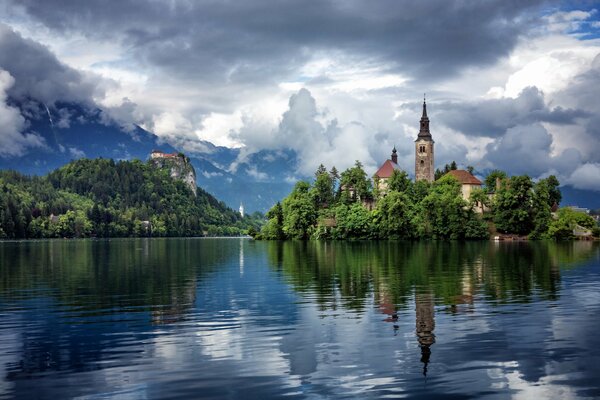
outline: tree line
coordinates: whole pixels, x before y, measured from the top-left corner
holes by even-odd
[[[437,172],[438,178],[432,183],[425,181],[412,182],[405,171],[395,170],[387,181],[387,188],[383,191],[377,177],[370,181],[360,162],[356,161],[355,165],[340,174],[334,166],[329,172],[322,164],[316,171],[312,182],[299,181],[288,196],[271,208],[267,214],[268,220],[260,232],[253,230],[249,233],[258,239],[282,240],[292,239],[488,239],[491,232],[509,233],[536,239],[547,238],[568,239],[573,237],[573,229],[578,225],[598,232],[595,222],[590,216],[565,208],[553,214],[552,210],[561,202],[561,196],[558,179],[554,175],[536,182],[526,175],[508,177],[506,173],[496,170],[489,173],[482,188],[473,190],[468,200],[462,199],[461,185],[453,176]],[[447,172],[457,168],[454,162],[441,170]],[[486,211],[478,214],[477,209]]]
[[[138,160],[116,162],[111,159],[81,159],[72,162],[44,176],[26,176],[14,171],[0,171],[0,238],[10,239],[68,237],[184,236],[221,235],[229,236],[243,234],[250,227],[259,228],[263,215],[255,215],[244,218],[208,193],[198,187],[197,196],[181,181],[171,178],[167,168],[157,168],[149,163]]]

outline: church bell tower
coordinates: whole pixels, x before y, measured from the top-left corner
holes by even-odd
[[[415,181],[422,180],[426,180],[430,182],[434,182],[434,143],[429,128],[429,119],[427,115],[426,102],[424,97],[422,117],[420,121],[420,130],[417,138],[415,141]]]

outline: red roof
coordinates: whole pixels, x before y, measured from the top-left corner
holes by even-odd
[[[469,172],[465,170],[451,170],[445,175],[450,175],[457,179],[461,184],[478,185],[482,185],[482,182]]]
[[[391,177],[393,171],[396,170],[401,170],[401,169],[397,164],[392,161],[388,159],[382,165],[377,171],[377,172],[374,174],[380,178],[387,178]]]

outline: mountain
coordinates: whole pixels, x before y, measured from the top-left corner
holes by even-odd
[[[57,103],[49,108],[34,99],[10,104],[19,108],[27,123],[27,132],[35,134],[42,138],[44,146],[30,147],[22,156],[0,157],[0,169],[13,169],[26,174],[42,175],[75,159],[85,158],[111,158],[117,160],[148,159],[152,151],[157,149],[165,153],[172,153],[184,150],[171,146],[152,133],[137,126],[123,127],[107,116],[102,110],[71,103]],[[216,146],[209,142],[201,141],[204,151],[190,155],[190,161],[197,174],[196,179],[199,186],[236,210],[242,202],[247,211],[265,211],[287,194],[293,185],[291,178],[296,164],[295,154],[289,151],[278,152],[265,150],[250,155],[242,162],[236,163],[241,150]]]
[[[20,102],[13,101],[12,105],[19,108],[21,115],[26,118],[27,126],[26,132],[39,135],[43,140],[44,146],[30,147],[20,156],[0,157],[0,169],[13,169],[26,174],[42,175],[71,161],[82,157],[95,158],[112,158],[116,160],[147,159],[154,149],[167,153],[183,151],[188,153],[191,164],[195,168],[197,185],[223,201],[230,207],[237,209],[242,202],[247,212],[259,211],[265,212],[289,193],[297,180],[305,177],[296,175],[298,160],[296,153],[291,150],[262,150],[247,155],[244,150],[217,146],[205,141],[199,141],[202,152],[190,153],[183,149],[172,146],[154,134],[136,126],[123,127],[110,118],[100,109],[73,103],[56,103],[48,109],[43,103],[30,99]],[[563,185],[563,204],[594,208],[600,208],[598,192],[574,189]]]
[[[181,173],[174,177],[172,171],[175,164],[158,162],[154,159],[144,162],[139,160],[115,162],[111,159],[81,159],[73,161],[43,177],[25,176],[13,171],[0,171],[0,238],[89,237],[170,236],[239,235],[251,227],[256,229],[262,220],[246,216],[242,218],[238,213],[199,188],[189,186],[187,171],[194,171],[185,161],[185,156],[177,156],[178,168]]]

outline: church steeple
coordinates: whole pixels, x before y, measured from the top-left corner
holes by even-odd
[[[430,182],[434,182],[434,142],[429,127],[429,119],[427,115],[426,101],[424,96],[422,117],[420,121],[420,129],[416,140],[415,141],[415,180],[426,180]]]
[[[396,165],[398,162],[398,160],[397,151],[394,145],[392,152],[391,159],[392,163],[393,161]]]
[[[422,138],[426,140],[432,140],[431,134],[429,128],[429,119],[427,115],[426,100],[424,94],[422,117],[420,121],[420,130],[418,136],[418,138]]]

